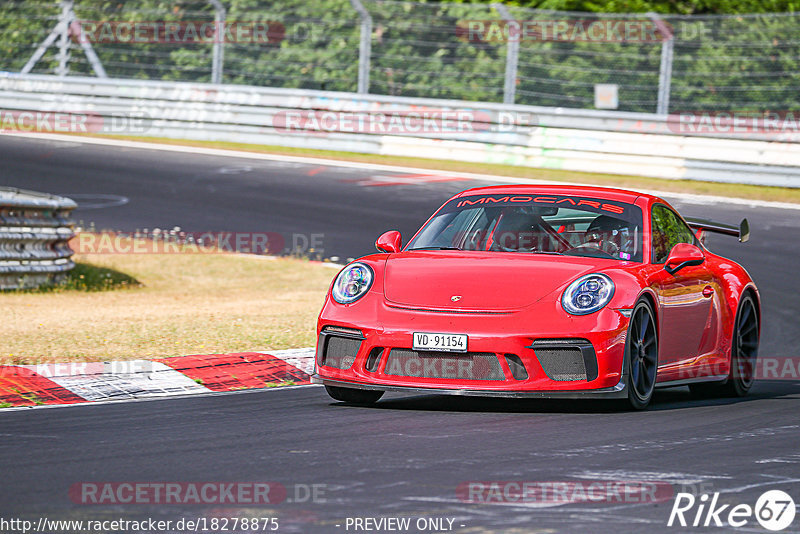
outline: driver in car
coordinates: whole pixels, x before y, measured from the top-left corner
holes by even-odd
[[[634,252],[633,248],[635,241],[634,230],[627,221],[608,215],[600,215],[592,221],[585,233],[584,243],[579,247],[584,248],[595,248],[615,258],[630,260]]]

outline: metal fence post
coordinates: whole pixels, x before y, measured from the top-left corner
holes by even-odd
[[[655,13],[648,13],[648,15],[655,25],[662,36],[662,43],[659,74],[659,82],[656,114],[665,115],[669,113],[669,105],[674,45],[674,36],[672,31],[666,23]]]
[[[56,73],[60,76],[66,76],[69,70],[68,63],[70,58],[69,45],[69,35],[76,35],[80,44],[92,67],[97,76],[101,78],[108,78],[107,74],[104,69],[90,42],[81,32],[80,22],[75,17],[72,0],[62,0],[62,10],[57,25],[37,48],[31,57],[22,68],[21,73],[26,74],[30,72],[36,64],[44,55],[47,49],[55,43],[56,39],[60,38],[58,55],[59,63]]]
[[[360,0],[350,0],[352,7],[358,12],[360,19],[359,65],[358,72],[357,93],[364,94],[369,93],[369,83],[371,52],[372,22],[371,16],[363,5]]]
[[[212,68],[212,83],[217,84],[221,84],[224,64],[224,44],[225,36],[224,27],[226,20],[226,10],[219,0],[209,0],[215,10],[215,25],[216,31],[215,40],[213,45]]]
[[[61,12],[58,25],[60,29],[60,36],[57,55],[58,63],[56,70],[56,75],[61,76],[66,76],[69,71],[70,50],[69,29],[72,17],[73,0],[61,0]]]
[[[515,104],[515,99],[516,85],[519,51],[519,44],[521,36],[520,31],[520,26],[508,10],[506,6],[498,3],[491,4],[506,21],[509,26],[505,71],[503,99],[504,104]],[[513,38],[515,32],[517,37]]]

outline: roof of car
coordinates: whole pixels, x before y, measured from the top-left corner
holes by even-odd
[[[652,198],[658,198],[653,196],[628,190],[595,186],[567,185],[549,185],[527,184],[525,185],[503,185],[479,187],[464,191],[457,196],[467,196],[485,194],[542,194],[565,195],[578,195],[587,197],[603,199],[627,203],[634,203],[637,198],[642,196]]]

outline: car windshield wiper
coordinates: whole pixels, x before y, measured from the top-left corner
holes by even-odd
[[[432,250],[446,250],[459,251],[464,250],[457,247],[448,247],[432,246],[428,246],[426,247],[420,247],[409,249],[407,250],[411,251]]]

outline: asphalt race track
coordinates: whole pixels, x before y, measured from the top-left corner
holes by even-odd
[[[246,510],[252,517],[278,516],[281,532],[346,532],[346,517],[450,518],[458,532],[709,532],[723,529],[666,528],[673,498],[654,503],[620,502],[472,504],[459,499],[458,486],[469,481],[661,481],[675,492],[720,493],[719,503],[754,505],[758,496],[768,489],[783,489],[800,502],[800,378],[758,382],[749,397],[741,400],[693,400],[685,388],[657,391],[651,408],[644,413],[617,412],[612,404],[584,401],[512,401],[493,399],[390,395],[372,408],[358,408],[332,402],[320,387],[258,391],[194,398],[11,411],[0,414],[0,517],[94,518],[137,517],[163,518],[232,516],[241,509],[184,505],[87,506],[74,504],[67,493],[72,484],[89,481],[124,482],[276,481],[288,488],[290,502]],[[322,234],[324,256],[353,257],[371,252],[376,236],[388,229],[400,229],[406,240],[441,202],[456,192],[480,183],[354,169],[130,149],[0,136],[0,184],[72,196],[81,203],[75,217],[100,228],[123,230],[179,226],[186,231],[278,232],[285,236]],[[724,236],[712,236],[708,247],[745,265],[759,285],[764,310],[760,356],[800,358],[800,309],[796,263],[800,257],[800,211],[736,205],[674,203],[684,214],[735,223],[744,215],[750,219],[753,239],[744,245]],[[323,496],[312,503],[293,493],[313,483],[323,485]],[[744,532],[765,532],[752,518]],[[800,530],[800,518],[784,533]]]

